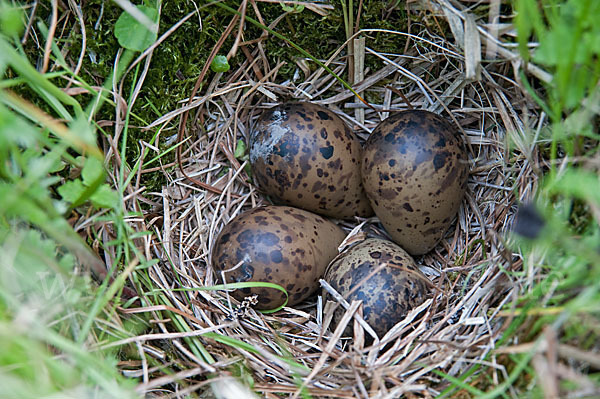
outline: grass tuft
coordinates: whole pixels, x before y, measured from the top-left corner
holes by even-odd
[[[519,0],[514,3],[430,0],[421,2],[385,1],[282,2],[264,0],[218,3],[144,2],[158,17],[158,40],[143,52],[120,48],[113,29],[125,11],[116,4],[93,0],[76,7],[74,2],[0,2],[0,387],[5,397],[97,397],[134,398],[158,394],[168,397],[384,397],[591,397],[599,395],[600,267],[600,181],[598,116],[600,69],[597,22],[598,6],[594,0]],[[438,112],[457,124],[469,146],[470,186],[453,228],[435,250],[416,259],[437,290],[381,341],[366,342],[357,302],[349,306],[343,320],[354,327],[352,338],[328,327],[334,306],[317,295],[299,306],[259,313],[232,298],[211,269],[211,244],[223,225],[244,210],[268,202],[252,183],[245,145],[250,128],[262,110],[286,100],[310,100],[329,107],[347,121],[362,141],[389,113],[414,108]],[[386,236],[376,218],[337,222],[352,236]],[[228,62],[200,77],[213,49]],[[344,42],[354,34],[365,39],[365,52]],[[345,85],[345,80],[371,104],[366,107]],[[239,15],[248,17],[240,30]],[[185,175],[203,183],[195,186]]]

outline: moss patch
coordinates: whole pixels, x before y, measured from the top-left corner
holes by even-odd
[[[154,51],[151,65],[140,93],[131,111],[136,116],[130,120],[133,127],[144,125],[181,106],[178,102],[189,96],[208,56],[234,15],[218,7],[201,5],[200,11],[185,22]],[[87,38],[86,52],[79,76],[89,84],[98,86],[102,85],[113,69],[115,59],[120,48],[113,32],[115,23],[123,10],[116,5],[102,0],[89,0],[82,8]],[[301,12],[287,14],[274,29],[319,59],[327,59],[346,39],[344,20],[341,2],[331,2],[336,6],[325,17],[306,9]],[[402,31],[406,29],[406,15],[403,2],[365,1],[361,14],[360,28],[371,29],[375,28]],[[300,56],[292,47],[271,36],[262,43],[269,62],[273,66],[280,61],[286,62],[278,73],[277,81],[291,80],[298,69],[296,62]],[[56,37],[59,48],[68,48],[65,59],[74,69],[81,50],[82,38],[79,23],[72,17]],[[159,37],[187,14],[196,10],[196,5],[191,1],[162,3]],[[367,46],[380,52],[401,53],[405,42],[405,37],[378,32],[368,34]],[[130,128],[126,158],[132,166],[140,155],[139,140],[150,141],[155,132]],[[266,24],[270,24],[285,12],[279,3],[258,3],[259,10]],[[151,174],[143,175],[143,183],[150,190],[157,190],[166,182],[161,172],[157,172],[155,177]],[[246,23],[243,40],[247,41],[259,38],[264,31],[250,23]],[[105,106],[96,114],[96,120],[114,120],[115,107]],[[125,79],[123,94],[127,97],[135,83],[136,71],[131,71]],[[373,71],[383,67],[383,62],[369,54],[366,58],[366,67]],[[25,49],[30,59],[40,58],[39,46],[30,41]],[[47,21],[52,10],[42,4],[35,15],[38,19]],[[234,72],[245,59],[243,52],[239,52],[229,61]],[[232,46],[237,30],[237,26],[224,44],[220,53],[225,55]],[[84,93],[76,98],[85,105],[92,98]],[[174,151],[162,158],[165,164],[174,160]],[[246,15],[257,18],[253,8],[249,6]],[[234,1],[225,1],[228,6],[237,9],[239,5]],[[212,71],[204,81],[211,80]],[[358,2],[354,6],[355,20]],[[308,62],[311,68],[317,67],[314,63]],[[376,98],[371,98],[372,102],[381,102]],[[256,44],[250,44],[249,49],[255,48]],[[161,145],[161,150],[167,149]]]

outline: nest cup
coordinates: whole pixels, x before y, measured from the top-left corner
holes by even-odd
[[[205,183],[210,189],[193,185],[180,171],[166,173],[168,183],[151,201],[160,216],[143,227],[157,231],[146,245],[149,254],[162,260],[148,271],[157,286],[164,288],[189,331],[208,329],[254,349],[246,349],[209,336],[196,337],[217,358],[216,369],[228,370],[227,358],[239,363],[251,374],[256,392],[297,392],[298,388],[291,371],[302,376],[304,386],[313,397],[353,397],[356,386],[373,394],[398,395],[408,392],[434,396],[445,384],[432,369],[456,376],[480,360],[492,349],[506,323],[498,314],[499,308],[510,300],[514,288],[502,270],[518,270],[522,260],[505,247],[503,237],[512,224],[517,204],[531,197],[537,182],[529,157],[531,152],[522,132],[538,123],[539,115],[516,82],[501,77],[512,73],[510,60],[498,58],[496,64],[484,66],[479,80],[465,78],[465,58],[452,37],[440,37],[424,28],[411,37],[406,50],[391,55],[369,50],[368,55],[384,61],[380,69],[367,72],[353,87],[371,102],[373,108],[367,107],[319,66],[301,82],[280,82],[275,72],[261,78],[251,66],[257,64],[272,72],[280,68],[257,50],[236,70],[215,78],[193,107],[198,116],[188,134],[192,137],[182,154],[182,165],[187,175]],[[249,130],[261,113],[285,99],[304,102],[308,99],[329,108],[348,123],[363,142],[376,125],[394,112],[414,108],[440,113],[459,129],[467,144],[470,167],[467,192],[456,217],[442,241],[433,250],[414,259],[436,290],[422,305],[412,311],[381,338],[366,344],[369,333],[354,315],[362,313],[359,305],[351,303],[341,320],[354,334],[349,339],[328,328],[334,312],[342,304],[315,296],[297,306],[271,314],[261,314],[235,300],[225,289],[193,290],[199,287],[213,287],[222,281],[211,267],[211,247],[224,225],[243,211],[269,202],[258,191],[247,171],[245,154],[236,153],[237,145],[248,140]],[[371,236],[387,236],[376,218],[359,218],[338,222],[348,234],[346,244]],[[176,353],[188,363],[203,366],[205,362],[192,355],[186,343],[180,343]],[[338,55],[328,65],[341,73],[346,65]],[[441,14],[438,1],[432,1],[433,10]],[[182,293],[172,288],[192,289]],[[166,331],[175,327],[165,322]],[[175,122],[177,111],[169,117]]]

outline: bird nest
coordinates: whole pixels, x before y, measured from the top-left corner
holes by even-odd
[[[544,122],[518,82],[520,68],[542,80],[544,72],[520,63],[509,32],[499,32],[499,24],[478,21],[465,9],[457,9],[444,0],[435,0],[410,10],[420,18],[448,24],[448,37],[439,37],[413,21],[410,34],[390,31],[403,46],[395,55],[370,48],[369,29],[359,32],[323,63],[340,76],[353,64],[354,90],[369,101],[368,107],[324,69],[309,59],[298,60],[298,80],[285,82],[277,77],[281,64],[268,59],[258,46],[244,48],[246,60],[237,70],[215,74],[202,90],[182,102],[182,107],[161,117],[146,128],[159,131],[159,142],[175,143],[173,128],[186,116],[179,161],[139,173],[163,171],[168,182],[160,192],[138,194],[150,207],[135,227],[153,233],[144,237],[146,256],[160,260],[147,271],[151,281],[163,294],[161,302],[125,311],[153,313],[157,331],[168,340],[172,356],[161,360],[177,364],[178,373],[153,379],[153,369],[144,368],[146,392],[159,387],[175,395],[193,391],[230,375],[263,397],[309,394],[314,397],[434,397],[445,389],[451,376],[458,376],[478,364],[493,381],[506,372],[493,351],[510,319],[507,310],[521,288],[511,276],[522,269],[522,259],[508,244],[517,204],[533,196],[536,186],[537,149],[530,137]],[[454,223],[440,243],[431,252],[414,258],[435,288],[424,303],[412,311],[383,338],[372,342],[359,322],[361,310],[357,303],[347,309],[340,329],[328,326],[336,303],[324,299],[320,292],[301,304],[268,314],[253,310],[250,298],[241,304],[231,297],[211,267],[211,247],[223,226],[241,212],[270,202],[251,181],[242,143],[247,143],[249,129],[262,110],[289,100],[310,101],[328,107],[344,119],[363,142],[378,123],[398,110],[425,109],[441,114],[457,126],[468,144],[470,171],[468,189]],[[357,219],[337,222],[354,241],[366,236],[386,236],[377,218]],[[380,70],[365,70],[362,64],[368,56],[383,61]],[[348,42],[356,45],[351,58],[345,52]],[[344,325],[350,326],[354,336],[343,336]],[[280,40],[265,34],[260,40]],[[313,4],[314,11],[327,11]],[[479,62],[483,54],[489,62]]]

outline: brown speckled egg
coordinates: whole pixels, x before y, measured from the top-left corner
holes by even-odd
[[[390,329],[404,318],[408,312],[423,303],[427,296],[427,278],[422,274],[409,254],[396,244],[390,241],[377,238],[369,238],[348,249],[337,258],[328,268],[324,279],[350,303],[353,300],[363,300],[363,318],[376,332],[380,338]],[[336,325],[343,315],[343,310],[337,310],[333,320]],[[379,269],[373,275],[363,282],[371,273]]]
[[[456,129],[440,116],[424,110],[412,110],[394,114],[382,122],[375,128],[365,144],[362,161],[362,176],[364,186],[372,206],[383,225],[394,241],[412,255],[424,254],[430,250],[439,242],[450,225],[460,206],[466,189],[469,170],[467,153],[463,141]]]
[[[282,104],[264,112],[251,131],[249,143],[251,164],[255,181],[265,194],[270,195],[276,202],[301,208],[320,214],[343,219],[355,216],[371,216],[372,210],[361,184],[360,171],[361,147],[358,139],[340,117],[328,109],[312,103],[301,102]]]
[[[220,281],[224,273],[226,283],[241,282],[268,282],[278,284],[287,290],[289,297],[288,305],[297,304],[312,294],[319,286],[318,281],[322,276],[328,264],[338,253],[337,248],[345,236],[343,230],[333,223],[320,216],[300,209],[284,206],[266,206],[252,209],[237,216],[225,226],[214,243],[212,254],[212,265]],[[241,300],[245,297],[258,294],[257,309],[273,309],[283,304],[285,297],[282,292],[273,288],[240,288],[233,292],[233,296]]]

